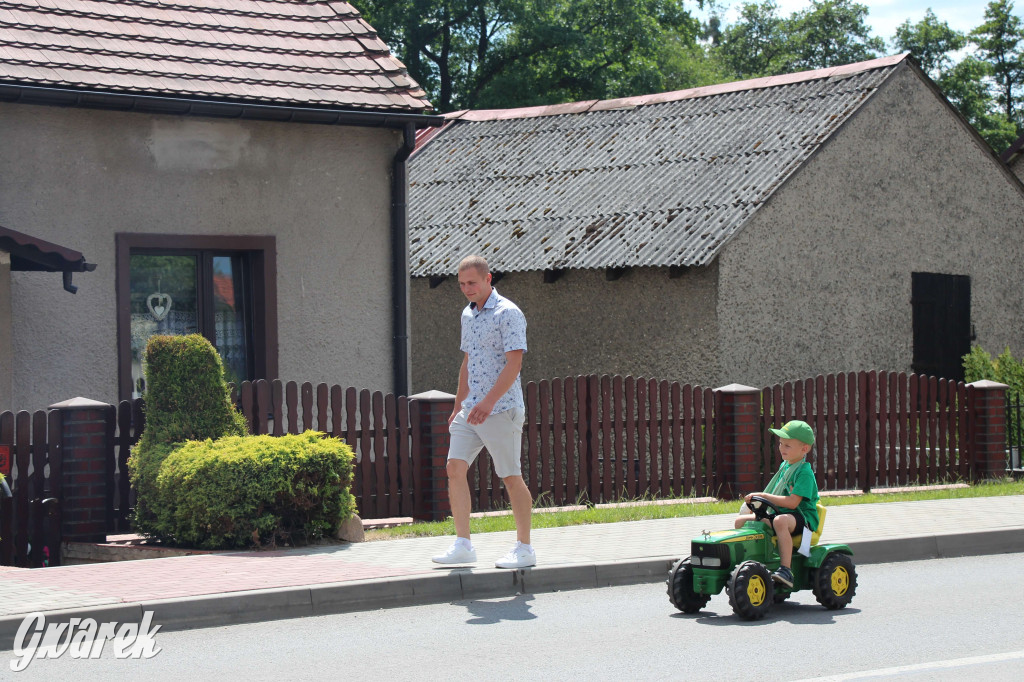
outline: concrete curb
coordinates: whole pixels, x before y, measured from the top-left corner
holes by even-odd
[[[327,584],[225,593],[138,603],[113,604],[44,612],[47,622],[67,623],[73,618],[93,618],[98,622],[140,623],[144,611],[154,611],[152,622],[167,631],[218,626],[473,599],[479,599],[663,581],[677,555],[611,561],[545,566],[516,570],[458,568],[445,572]],[[1024,527],[969,533],[954,533],[912,537],[868,539],[849,543],[857,565],[1007,553],[1024,551]],[[26,614],[0,616],[0,651],[10,651]]]

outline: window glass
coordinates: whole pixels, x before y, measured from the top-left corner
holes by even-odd
[[[248,339],[246,319],[246,288],[243,284],[243,265],[241,256],[216,256],[212,258],[213,284],[214,326],[215,345],[221,355],[225,368],[226,380],[237,383],[249,377]]]
[[[145,392],[145,349],[149,338],[156,334],[179,335],[200,333],[214,344],[223,361],[226,381],[237,382],[253,378],[253,366],[250,268],[245,253],[228,253],[200,250],[194,252],[164,253],[131,253],[130,258],[130,309],[132,397],[139,397]]]
[[[130,318],[133,397],[139,397],[144,389],[144,363],[145,349],[149,338],[156,334],[184,335],[199,332],[198,267],[196,256],[180,255],[132,255],[130,261]]]

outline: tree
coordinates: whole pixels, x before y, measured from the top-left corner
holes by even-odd
[[[939,76],[936,83],[949,100],[995,151],[1000,152],[1008,147],[1018,136],[1018,126],[999,109],[986,82],[992,75],[992,65],[973,56],[968,56]]]
[[[790,50],[790,38],[787,21],[778,15],[778,7],[774,0],[765,0],[760,3],[746,3],[742,7],[739,21],[725,28],[720,37],[717,53],[738,78],[749,78],[788,72],[793,59]]]
[[[991,65],[991,78],[995,81],[997,88],[996,99],[1006,118],[1019,124],[1018,104],[1022,101],[1021,92],[1024,79],[1024,57],[1021,50],[1021,43],[1024,38],[1021,19],[1013,14],[1013,0],[993,0],[987,7],[985,14],[985,22],[971,32],[970,39],[975,44],[982,59]]]
[[[988,85],[992,80],[994,65],[970,54],[954,64],[953,54],[967,46],[968,39],[965,35],[950,28],[947,22],[941,22],[929,8],[922,21],[912,25],[908,20],[898,27],[892,43],[898,51],[908,51],[935,82],[949,100],[994,149],[1001,150],[1008,146],[1017,136],[1016,126],[999,108]]]
[[[866,21],[868,9],[849,0],[814,0],[807,10],[791,14],[788,18],[779,17],[776,0],[744,3],[739,21],[722,32],[718,52],[722,60],[740,78],[782,74],[799,70],[824,68],[873,58],[886,47],[882,38],[871,36]]]
[[[812,69],[823,68],[872,59],[885,49],[884,39],[870,35],[870,29],[866,23],[866,18],[869,12],[867,7],[847,0],[813,0],[811,8],[793,15],[790,20],[791,45],[795,54],[793,66],[797,69]]]
[[[504,107],[641,94],[661,89],[662,80],[656,65],[665,39],[675,36],[695,42],[701,26],[685,9],[683,0],[353,0],[356,6],[427,92],[436,109],[443,112],[459,108]]]
[[[658,69],[662,79],[662,88],[666,91],[682,90],[728,82],[735,79],[730,68],[721,59],[713,46],[706,46],[675,37],[669,37],[664,43],[658,57]]]
[[[894,46],[898,52],[910,52],[924,70],[932,78],[936,80],[953,65],[952,53],[962,49],[967,45],[966,35],[951,28],[946,21],[940,22],[930,7],[921,21],[916,24],[911,24],[909,19],[898,27],[893,38]]]

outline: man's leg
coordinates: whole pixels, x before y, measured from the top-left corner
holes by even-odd
[[[529,546],[532,518],[532,496],[522,476],[517,475],[506,477],[502,479],[509,496],[517,532],[517,540]],[[467,500],[468,498],[468,485],[467,487]]]
[[[470,539],[470,526],[471,496],[467,478],[469,465],[467,461],[456,459],[448,459],[446,467],[448,483],[449,500],[457,537]]]

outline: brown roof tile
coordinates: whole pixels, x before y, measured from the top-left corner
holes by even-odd
[[[59,86],[185,97],[205,97],[287,105],[423,112],[430,109],[423,92],[350,3],[329,0],[0,0],[0,82],[45,86]]]

